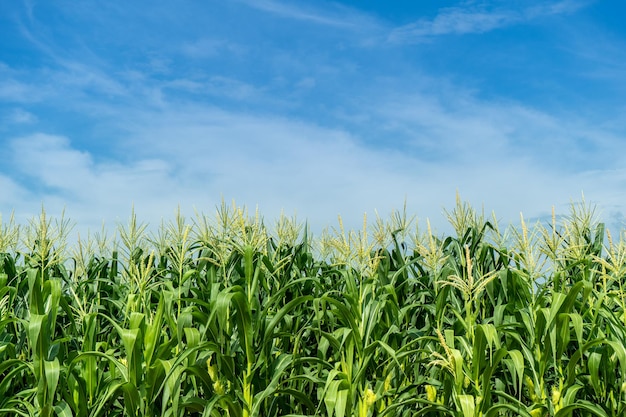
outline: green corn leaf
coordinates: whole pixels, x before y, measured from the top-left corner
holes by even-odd
[[[471,395],[462,394],[457,397],[459,401],[461,412],[462,410],[463,417],[475,417],[475,398]]]
[[[56,358],[52,361],[44,361],[44,367],[46,386],[46,394],[44,403],[46,407],[52,408],[55,399],[55,395],[57,388],[59,380],[60,374],[60,366],[59,362]]]
[[[555,413],[554,417],[562,417],[571,416],[575,410],[580,410],[594,416],[603,417],[609,417],[603,409],[597,405],[585,400],[580,400],[575,403],[564,407]]]
[[[54,411],[57,417],[74,417],[72,413],[72,411],[68,404],[64,401],[61,401],[54,407]]]

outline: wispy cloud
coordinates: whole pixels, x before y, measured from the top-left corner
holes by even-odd
[[[212,76],[207,78],[189,79],[176,79],[163,84],[164,89],[171,91],[172,90],[186,91],[194,94],[203,95],[207,94],[235,100],[249,100],[253,101],[262,96],[262,89],[253,85],[249,84],[233,78],[218,76]]]
[[[587,6],[594,1],[592,0],[562,0],[555,2],[543,2],[535,6],[531,6],[524,10],[524,16],[528,19],[532,19],[547,16],[574,13]]]
[[[35,86],[15,79],[7,79],[0,81],[0,100],[5,100],[9,102],[20,103],[25,103],[39,101],[42,96],[42,91]]]
[[[348,29],[352,31],[356,31],[360,33],[379,30],[382,25],[376,18],[371,15],[358,11],[358,9],[352,8],[335,3],[328,2],[310,3],[306,5],[301,2],[296,2],[284,0],[240,0],[238,1],[251,7],[282,18],[311,23],[312,24],[319,25],[341,29]],[[310,5],[315,3],[315,7]]]
[[[208,38],[204,37],[193,41],[188,41],[183,44],[181,48],[183,54],[194,59],[198,59],[215,58],[225,53],[239,55],[244,54],[247,48],[234,42],[221,39]]]
[[[35,85],[27,74],[23,71],[19,71],[0,61],[0,100],[8,102],[19,103],[31,103],[41,100],[46,93],[47,88],[40,88],[44,86]]]
[[[37,117],[32,113],[25,110],[21,108],[14,108],[8,111],[7,111],[5,115],[0,117],[0,121],[11,124],[16,124],[25,125],[34,123],[37,121]]]
[[[63,60],[59,62],[62,66],[63,70],[55,72],[53,75],[60,84],[75,91],[92,92],[109,96],[114,96],[127,95],[128,91],[118,80],[112,77],[100,68],[74,61]]]
[[[81,47],[78,51],[61,47],[54,42],[54,37],[49,34],[47,28],[35,19],[31,17],[28,25],[17,19],[16,24],[24,38],[30,42],[38,51],[48,59],[41,67],[31,71],[29,75],[32,80],[34,74],[40,75],[43,84],[47,86],[46,90],[58,90],[63,87],[67,91],[86,93],[88,92],[102,94],[110,96],[117,96],[126,94],[125,87],[106,72],[112,70],[102,58],[85,46]],[[14,82],[13,95],[25,97],[30,95],[17,89],[21,86]],[[0,95],[3,89],[0,85]],[[21,89],[26,88],[22,84]]]
[[[390,40],[395,41],[400,41],[413,39],[418,40],[433,36],[451,34],[482,33],[510,24],[519,20],[520,16],[511,10],[495,11],[471,10],[456,8],[451,8],[445,9],[432,20],[420,20],[414,23],[395,29],[390,36]]]
[[[347,22],[340,19],[328,16],[315,11],[281,1],[269,0],[240,0],[241,2],[246,4],[251,7],[270,13],[286,18],[305,21],[318,24],[340,27],[345,27],[352,26],[353,22]]]
[[[481,3],[477,5],[469,4],[464,6],[444,8],[432,19],[421,19],[415,22],[393,29],[389,35],[388,40],[395,43],[417,43],[426,41],[433,37],[444,35],[458,35],[487,32],[504,27],[529,21],[542,17],[551,15],[571,13],[576,11],[586,4],[576,1],[565,0],[563,1],[543,4],[520,9],[503,6],[499,7],[490,7],[488,3]]]

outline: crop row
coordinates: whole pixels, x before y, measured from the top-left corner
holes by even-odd
[[[500,230],[496,220],[489,220],[461,200],[448,215],[454,234],[438,238],[428,228],[421,232],[403,211],[356,231],[346,231],[340,226],[314,240],[297,221],[281,217],[270,232],[258,214],[250,215],[244,209],[222,205],[213,219],[200,214],[189,223],[181,214],[152,234],[133,216],[112,241],[102,234],[67,248],[67,221],[49,219],[44,212],[27,227],[0,222],[0,416],[338,416],[622,416],[626,414],[626,290],[622,287],[626,270],[626,242],[613,239],[586,205],[572,205],[569,217],[529,227],[522,218],[519,226]]]

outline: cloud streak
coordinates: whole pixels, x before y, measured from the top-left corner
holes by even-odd
[[[425,42],[434,37],[445,35],[479,34],[517,24],[525,23],[543,17],[559,14],[572,13],[584,7],[584,3],[565,0],[563,1],[545,4],[518,9],[507,7],[490,7],[485,3],[456,7],[442,8],[433,19],[420,19],[412,23],[393,29],[387,39],[393,43],[416,43]]]
[[[284,18],[303,21],[321,25],[342,28],[352,28],[356,27],[355,22],[338,17],[332,16],[326,13],[322,13],[313,9],[300,6],[299,7],[284,1],[268,0],[239,0],[243,3],[249,6]]]

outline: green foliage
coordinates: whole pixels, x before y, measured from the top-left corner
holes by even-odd
[[[0,416],[230,416],[234,417],[281,416],[458,416],[622,416],[626,414],[626,242],[615,240],[585,204],[575,205],[560,223],[528,225],[522,216],[520,225],[501,232],[498,224],[459,200],[447,215],[456,235],[438,238],[429,228],[423,234],[404,210],[369,227],[365,217],[362,231],[345,231],[342,224],[313,240],[306,227],[282,215],[270,232],[259,215],[222,203],[213,219],[199,213],[190,222],[180,214],[153,234],[132,215],[127,226],[118,227],[119,240],[108,238],[104,232],[67,249],[68,221],[49,219],[44,211],[26,227],[0,221]]]

